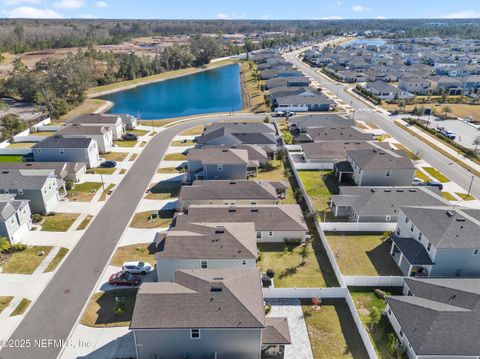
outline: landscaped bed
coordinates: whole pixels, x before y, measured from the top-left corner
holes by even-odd
[[[114,290],[106,292],[97,292],[92,295],[84,312],[80,320],[80,323],[87,326],[103,328],[104,327],[113,327],[128,326],[131,321],[137,293],[137,289],[128,289],[124,290]]]
[[[321,305],[316,307],[309,301],[305,300],[302,304],[306,324],[313,353],[315,359],[367,359],[368,355],[358,332],[347,304],[344,300],[338,299],[323,299]]]
[[[369,334],[379,359],[396,359],[397,356],[391,354],[391,347],[396,338],[389,320],[382,314],[386,306],[386,303],[384,299],[380,298],[373,292],[351,292],[352,297],[361,320]]]
[[[401,271],[390,256],[391,242],[388,240],[384,240],[385,236],[380,233],[366,233],[362,234],[358,233],[353,234],[336,232],[326,233],[327,239],[343,275],[354,275],[377,276],[402,275]]]
[[[41,224],[42,231],[57,232],[66,232],[70,228],[74,221],[78,218],[79,214],[77,213],[55,213],[54,215],[50,215],[46,216]]]
[[[23,250],[6,254],[2,254],[2,260],[0,261],[0,265],[2,268],[2,273],[19,274],[32,274],[35,270],[45,258],[51,250],[53,248],[50,246],[30,246]]]
[[[135,228],[151,228],[168,227],[171,223],[173,219],[174,211],[161,210],[159,211],[150,211],[135,213],[135,214],[130,224],[130,227]]]
[[[152,243],[137,244],[119,247],[115,253],[111,261],[111,265],[121,267],[125,261],[140,261],[147,262],[154,266],[155,262],[154,258],[155,252],[155,245],[152,241]]]
[[[260,252],[260,259],[257,263],[257,267],[263,272],[271,269],[275,272],[274,281],[275,287],[325,287],[326,283],[314,249],[311,244],[303,245],[286,245],[282,243],[270,243],[272,244],[259,243],[258,248]]]

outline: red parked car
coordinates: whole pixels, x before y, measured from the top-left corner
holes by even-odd
[[[141,276],[137,275],[134,275],[130,273],[121,271],[121,272],[116,273],[111,275],[109,279],[109,284],[115,286],[135,286],[140,284],[142,280]]]

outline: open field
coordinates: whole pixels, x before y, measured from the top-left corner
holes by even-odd
[[[58,121],[54,121],[54,123],[59,124],[71,119],[77,116],[84,114],[94,113],[107,106],[108,102],[104,100],[100,99],[94,99],[86,98],[81,105],[68,112],[68,113],[62,116]]]
[[[433,112],[440,117],[445,117],[441,110],[447,105],[452,111],[449,115],[449,117],[455,117],[468,118],[471,116],[475,121],[480,121],[480,106],[472,104],[444,104],[430,103],[428,104],[407,105],[405,108],[405,112],[411,112],[415,107],[419,108],[420,107],[432,108]],[[396,104],[392,104],[382,103],[381,107],[387,110],[392,111],[399,110],[399,108]]]

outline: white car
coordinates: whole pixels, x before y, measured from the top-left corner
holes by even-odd
[[[421,179],[416,177],[412,180],[412,185],[423,185],[424,183],[425,182]]]
[[[140,274],[145,275],[149,273],[152,269],[152,266],[148,263],[141,261],[133,261],[129,262],[124,262],[122,266],[122,270],[123,272],[127,272],[133,274]]]

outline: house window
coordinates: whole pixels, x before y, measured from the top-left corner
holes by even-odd
[[[8,194],[9,192],[8,188],[7,190],[6,188],[4,191],[5,194]]]
[[[246,260],[242,260],[242,265],[244,265],[244,267],[247,263],[247,261]]]
[[[59,153],[63,155],[65,153],[64,149],[59,149]]]
[[[23,189],[18,189],[18,194],[23,194]]]
[[[414,230],[414,226],[412,222],[411,228],[411,232],[415,231]]]
[[[13,224],[15,223],[15,219],[12,215],[11,219],[10,223],[11,221],[11,224]]]
[[[271,230],[268,234],[270,237],[273,236],[273,232]]]
[[[257,239],[261,239],[262,235],[262,233],[261,232],[257,232],[256,235],[256,237]]]
[[[429,242],[427,246],[427,250],[430,251],[431,247],[431,243]]]
[[[420,232],[418,236],[418,240],[421,241],[422,239],[422,233]]]
[[[409,221],[408,217],[405,217],[405,223],[407,223],[408,225]]]
[[[391,216],[389,215],[387,217],[386,215],[386,220],[388,223],[391,219]]]
[[[480,253],[480,249],[476,249],[473,251],[473,255],[479,255]]]
[[[201,262],[201,268],[204,269],[208,268],[208,264],[206,260],[202,261]]]
[[[385,176],[388,177],[392,176],[391,175],[391,171],[389,170],[388,170],[385,172]]]
[[[400,330],[399,334],[400,338],[403,338],[403,334],[404,335],[402,330]]]
[[[200,330],[198,329],[191,329],[190,334],[191,339],[200,339]]]
[[[218,164],[217,167],[218,172],[223,172],[223,164]]]

